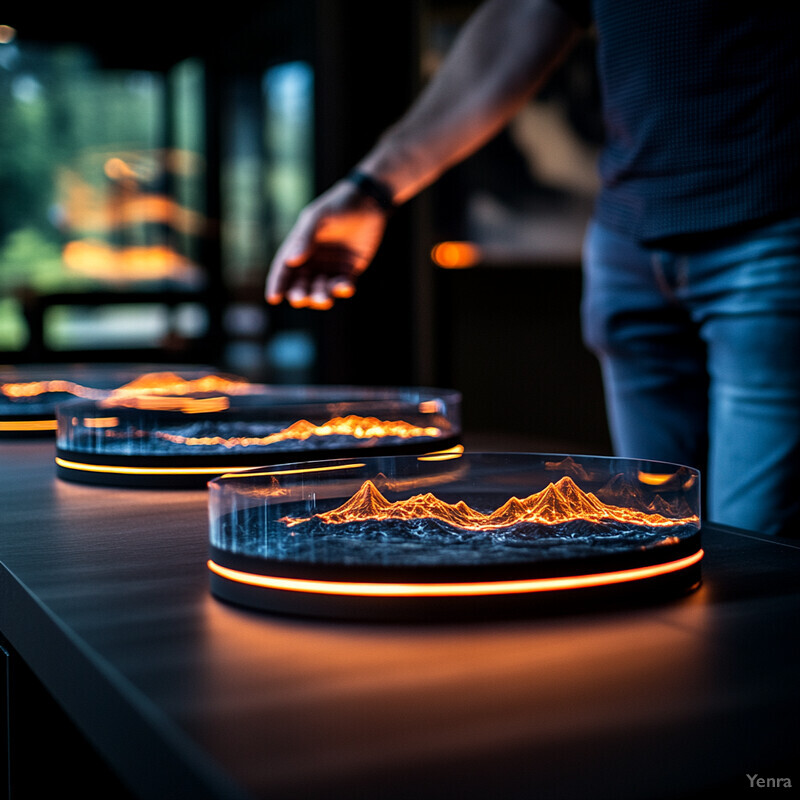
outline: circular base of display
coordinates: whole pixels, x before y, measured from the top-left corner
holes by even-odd
[[[700,584],[699,472],[679,465],[617,458],[521,453],[459,453],[434,456],[344,459],[285,465],[219,478],[209,483],[209,569],[212,594],[234,604],[282,614],[370,620],[418,620],[489,617],[595,608],[616,604],[637,605],[686,593]]]
[[[353,458],[404,455],[421,455],[460,446],[460,437],[446,437],[433,442],[429,439],[424,442],[385,446],[296,450],[292,451],[252,452],[212,455],[173,456],[119,455],[105,453],[101,454],[88,453],[57,447],[55,460],[57,477],[66,481],[105,486],[117,486],[138,488],[191,489],[203,488],[209,481],[222,475],[285,463],[289,461],[301,463],[333,458]]]
[[[43,414],[27,416],[0,416],[0,438],[7,439],[22,438],[26,439],[37,438],[48,438],[52,439],[57,427],[57,421],[54,414]]]
[[[700,586],[702,553],[699,532],[677,543],[648,550],[636,549],[595,558],[560,559],[551,563],[538,561],[465,567],[444,564],[431,568],[415,567],[389,568],[352,564],[291,563],[237,556],[212,547],[208,563],[211,593],[219,599],[236,605],[274,613],[334,619],[386,621],[430,621],[452,619],[476,619],[596,610],[621,605],[642,605],[685,595]]]
[[[57,407],[78,397],[109,395],[135,381],[157,376],[169,381],[191,381],[213,376],[214,371],[210,366],[177,364],[85,364],[56,364],[5,366],[0,370],[0,439],[17,438],[52,438],[57,430]]]

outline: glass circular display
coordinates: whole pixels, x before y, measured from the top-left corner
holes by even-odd
[[[198,365],[190,366],[184,365],[55,364],[7,366],[0,368],[0,438],[29,438],[39,436],[54,436],[57,427],[56,410],[58,404],[79,398],[90,401],[105,400],[116,393],[163,391],[165,386],[169,386],[171,391],[179,391],[211,377],[228,382],[243,382],[244,379],[215,377],[211,367]]]
[[[210,553],[208,563],[213,594],[232,602],[279,612],[341,617],[430,617],[439,614],[505,612],[581,604],[689,590],[698,584],[700,559],[700,477],[697,471],[680,465],[614,458],[515,453],[449,453],[376,457],[288,464],[221,477],[209,483]]]
[[[247,384],[234,391],[208,391],[180,395],[117,396],[98,402],[75,401],[59,405],[56,451],[57,474],[66,480],[119,485],[162,486],[200,486],[223,473],[283,462],[369,454],[425,453],[450,448],[460,443],[460,395],[454,392],[422,388],[388,388],[277,386]]]

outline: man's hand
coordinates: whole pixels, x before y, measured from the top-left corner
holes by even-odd
[[[391,186],[393,204],[402,205],[439,177],[444,171],[470,155],[497,133],[539,88],[583,31],[554,0],[485,0],[467,22],[439,70],[407,112],[379,138],[372,150],[359,161],[356,169]],[[265,294],[269,303],[278,304],[285,298],[293,307],[330,308],[336,299],[353,295],[357,278],[370,264],[383,237],[388,215],[376,198],[358,188],[351,180],[343,179],[305,208],[273,261],[267,278]]]
[[[350,181],[341,180],[305,208],[273,259],[266,281],[265,296],[270,304],[279,304],[284,298],[293,308],[329,309],[336,300],[353,296],[357,278],[370,264],[382,240],[387,221],[386,214],[373,199],[363,194]]]

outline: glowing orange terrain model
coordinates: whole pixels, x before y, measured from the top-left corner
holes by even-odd
[[[363,620],[430,621],[440,619],[482,619],[619,606],[627,600],[649,602],[683,595],[701,585],[701,561],[698,471],[672,464],[653,472],[653,462],[588,456],[581,464],[546,454],[461,453],[453,465],[430,464],[421,456],[397,457],[396,466],[385,458],[322,462],[307,466],[365,471],[282,480],[283,468],[215,479],[209,483],[210,552],[207,563],[212,594],[226,601],[282,614]]]
[[[248,382],[240,380],[232,380],[218,375],[206,375],[199,378],[185,379],[174,373],[168,372],[146,374],[111,392],[107,399],[109,404],[119,402],[127,398],[135,398],[139,395],[184,395],[198,393],[220,392],[229,395],[247,394],[253,389]]]
[[[12,398],[36,397],[42,394],[53,393],[64,393],[89,399],[100,399],[106,397],[108,392],[87,387],[71,381],[57,379],[57,380],[5,383],[0,386],[0,392],[6,396]]]
[[[87,399],[103,400],[108,404],[122,404],[141,395],[184,395],[192,393],[222,392],[226,394],[241,394],[247,392],[249,384],[242,381],[234,381],[218,376],[210,375],[194,379],[185,379],[172,372],[158,372],[145,374],[118,388],[111,390],[105,390],[85,386],[75,382],[62,379],[8,383],[0,384],[0,392],[10,398],[34,397],[49,393],[64,393]]]
[[[306,440],[313,436],[322,436],[345,435],[360,439],[395,437],[405,439],[420,437],[436,437],[441,435],[441,430],[436,427],[419,427],[403,421],[382,421],[374,417],[365,417],[351,415],[344,417],[336,417],[318,426],[306,420],[300,420],[276,433],[261,437],[239,437],[225,438],[217,436],[205,437],[190,437],[162,432],[155,432],[158,437],[174,443],[196,446],[223,446],[227,447],[266,446],[289,440]]]
[[[414,496],[406,500],[391,502],[383,496],[372,481],[366,481],[352,498],[336,509],[307,518],[284,517],[281,521],[290,527],[315,519],[330,524],[340,524],[373,520],[409,520],[423,518],[433,518],[458,528],[470,530],[495,530],[521,523],[552,525],[578,520],[593,522],[614,522],[651,527],[669,527],[685,524],[698,524],[699,518],[695,515],[678,519],[665,516],[658,511],[669,511],[665,504],[651,507],[645,511],[605,504],[592,493],[584,492],[567,476],[522,500],[512,496],[503,506],[488,514],[474,510],[462,501],[451,505],[428,493]]]

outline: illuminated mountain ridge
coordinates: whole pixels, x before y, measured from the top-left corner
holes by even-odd
[[[359,439],[394,437],[406,439],[420,437],[439,437],[442,431],[436,427],[420,427],[407,422],[395,420],[383,421],[375,417],[365,417],[353,415],[342,417],[335,417],[320,425],[302,419],[275,433],[258,437],[233,437],[227,438],[219,436],[193,437],[157,431],[155,435],[170,442],[192,446],[222,446],[227,447],[266,446],[288,440],[305,440],[313,436],[320,437],[338,435],[350,436]]]
[[[136,377],[128,383],[115,389],[99,389],[63,379],[6,383],[0,384],[0,393],[8,397],[15,398],[33,397],[43,394],[59,394],[64,393],[87,399],[100,399],[106,401],[106,405],[133,403],[140,395],[186,395],[192,393],[223,392],[227,394],[244,394],[250,390],[250,384],[242,380],[233,380],[222,376],[208,375],[197,378],[184,378],[173,372],[152,372]]]
[[[306,518],[282,518],[285,524],[293,526],[315,519],[328,524],[340,524],[373,520],[411,520],[423,518],[433,518],[458,528],[473,530],[496,530],[522,523],[553,525],[578,520],[593,522],[614,522],[652,527],[667,527],[698,522],[697,515],[678,519],[667,517],[657,511],[646,511],[603,503],[593,493],[584,491],[568,476],[564,476],[556,483],[551,483],[544,489],[521,500],[513,496],[496,510],[488,514],[474,510],[463,501],[452,504],[442,501],[431,493],[419,494],[407,499],[393,502],[385,498],[372,481],[367,480],[353,496],[338,508]],[[666,504],[662,502],[658,509],[664,512]]]
[[[251,384],[241,379],[232,379],[218,375],[204,375],[198,378],[184,378],[173,372],[154,372],[141,375],[128,383],[110,392],[109,403],[126,398],[135,397],[142,394],[149,395],[157,394],[166,395],[184,395],[198,393],[220,392],[228,395],[245,394],[251,392]]]

